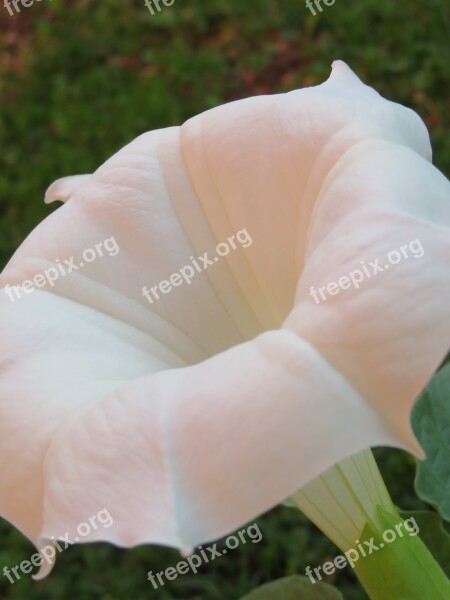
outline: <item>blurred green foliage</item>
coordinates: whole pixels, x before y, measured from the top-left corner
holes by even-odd
[[[120,147],[144,131],[178,124],[195,114],[229,100],[257,94],[284,91],[303,86],[319,84],[329,76],[331,62],[338,57],[348,62],[361,78],[387,97],[411,107],[423,117],[431,133],[437,167],[447,172],[450,168],[450,140],[444,135],[448,121],[445,93],[448,88],[448,32],[450,4],[444,0],[363,0],[351,2],[340,0],[314,18],[302,0],[181,0],[153,17],[141,1],[106,0],[42,1],[11,18],[0,3],[0,141],[0,259],[2,267],[27,234],[56,207],[42,204],[44,190],[55,179],[66,175],[90,172]],[[258,521],[265,538],[258,544],[244,544],[224,558],[203,567],[197,576],[185,575],[155,591],[147,579],[147,570],[159,572],[181,560],[175,550],[147,546],[126,551],[104,544],[72,548],[60,555],[54,573],[46,580],[35,584],[28,575],[13,586],[0,574],[0,600],[58,600],[62,599],[93,600],[157,599],[234,600],[264,582],[295,573],[303,574],[306,565],[316,566],[335,556],[339,551],[297,511],[279,506]],[[413,494],[414,460],[405,454],[391,449],[376,452],[389,488],[397,504],[410,510],[423,507]],[[1,523],[0,568],[15,565],[35,552],[29,543],[7,523]],[[366,596],[347,569],[328,582],[337,584],[347,600],[363,600]]]

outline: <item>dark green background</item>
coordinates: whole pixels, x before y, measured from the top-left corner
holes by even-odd
[[[195,114],[226,101],[252,95],[290,90],[301,86],[319,84],[328,77],[332,60],[339,58],[346,60],[361,78],[389,98],[412,107],[423,117],[431,133],[437,167],[448,173],[450,169],[450,141],[444,134],[447,124],[449,3],[443,0],[338,0],[314,18],[302,0],[176,0],[175,5],[152,17],[143,1],[105,0],[43,0],[12,18],[0,2],[0,259],[2,267],[30,230],[56,207],[43,205],[44,190],[55,178],[91,171],[139,133],[155,128],[176,125]],[[265,537],[258,545],[248,544],[202,568],[198,576],[183,576],[155,592],[147,579],[147,570],[160,571],[181,560],[176,550],[145,546],[127,552],[105,544],[72,548],[59,556],[53,575],[37,585],[27,576],[13,586],[1,575],[3,565],[13,566],[33,554],[33,547],[5,522],[0,524],[0,598],[28,600],[66,599],[93,600],[158,599],[235,600],[259,584],[318,565],[335,556],[339,551],[295,510],[278,507],[257,521]],[[384,450],[377,452],[386,481],[397,504],[409,509],[421,506],[412,493],[414,459],[398,451]],[[329,580],[342,590],[347,600],[363,600],[366,596],[347,569]]]

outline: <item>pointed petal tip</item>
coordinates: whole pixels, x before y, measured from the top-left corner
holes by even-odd
[[[348,82],[361,83],[361,81],[359,78],[349,66],[347,63],[340,59],[337,59],[332,62],[330,79],[337,79],[344,80]]]
[[[76,176],[71,176],[62,178],[52,183],[45,192],[44,203],[49,204],[55,201],[65,202],[70,199],[71,195],[92,176],[90,175],[78,175]]]
[[[47,191],[44,197],[44,203],[48,205],[56,201],[57,201],[57,199],[49,195]]]
[[[403,442],[401,447],[409,452],[418,460],[422,461],[426,459],[426,454],[419,442],[413,431],[411,426],[408,424],[407,430],[400,433]]]
[[[332,69],[334,70],[341,69],[345,69],[350,70],[350,69],[346,62],[341,59],[335,59],[332,63]]]
[[[33,581],[40,581],[46,578],[52,571],[56,563],[56,551],[54,546],[50,541],[47,545],[40,548],[39,552],[43,559],[42,565],[37,573],[32,575]],[[54,550],[53,556],[49,557],[43,553],[43,550],[48,547],[52,547]]]
[[[425,452],[418,442],[417,441],[411,449],[411,452],[416,459],[420,461],[424,461],[427,457],[427,456]]]

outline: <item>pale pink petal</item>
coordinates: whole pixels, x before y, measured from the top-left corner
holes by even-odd
[[[417,454],[421,454],[410,427],[410,411],[415,400],[449,350],[450,340],[450,183],[431,165],[405,146],[370,140],[356,146],[343,156],[326,178],[317,199],[313,224],[310,231],[305,266],[299,281],[295,307],[284,325],[313,345],[383,416],[402,445]],[[335,295],[325,294],[326,300],[317,304],[310,292],[311,287],[320,288],[357,269],[363,270],[363,263],[369,273],[356,289],[353,285]],[[397,252],[402,259],[394,266],[387,258],[391,251]],[[371,264],[378,258],[382,272]],[[412,241],[415,254],[407,246]]]

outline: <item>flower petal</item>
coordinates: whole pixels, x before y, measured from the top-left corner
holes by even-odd
[[[126,324],[63,298],[37,290],[34,294],[13,304],[2,294],[0,298],[0,328],[5,342],[0,348],[0,396],[1,400],[0,447],[4,459],[1,468],[2,490],[0,497],[0,513],[34,541],[38,540],[42,525],[45,487],[42,477],[42,467],[51,438],[62,422],[78,411],[106,396],[133,378],[139,378],[164,369],[183,366],[187,363],[176,353],[163,345],[157,337],[151,338]],[[191,342],[172,329],[167,328],[164,333],[179,350],[189,354],[194,352]]]
[[[312,344],[383,416],[401,445],[417,455],[423,454],[410,428],[410,411],[418,395],[448,352],[450,341],[450,313],[448,299],[450,292],[450,184],[430,163],[409,149],[397,144],[370,140],[356,146],[343,156],[326,178],[319,194],[309,235],[308,252],[297,290],[296,306],[284,325]],[[328,294],[318,305],[311,296],[311,288],[318,290],[356,270],[364,274],[358,288],[340,289],[337,294]],[[395,265],[387,259],[391,252],[395,253]],[[382,272],[372,264],[378,259]]]
[[[44,525],[41,534],[45,538],[65,530],[74,537],[81,515],[95,514],[104,504],[115,520],[108,530],[97,529],[81,541],[104,539],[126,546],[152,542],[182,547],[193,547],[202,542],[220,537],[276,504],[333,463],[373,443],[396,444],[374,411],[337,371],[333,370],[314,348],[291,332],[267,332],[254,339],[189,368],[165,371],[133,382],[74,415],[62,425],[52,439],[44,465],[45,497]]]

